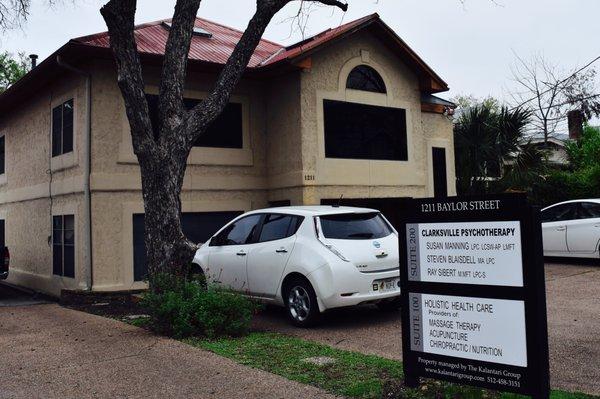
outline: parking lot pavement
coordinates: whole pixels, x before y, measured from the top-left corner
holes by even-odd
[[[586,264],[547,263],[545,268],[546,280],[548,323],[551,377],[552,388],[572,391],[581,391],[600,396],[600,266]],[[254,319],[254,328],[261,330],[275,331],[317,341],[340,348],[396,359],[402,359],[400,313],[383,313],[373,306],[362,306],[354,308],[338,310],[325,314],[321,325],[311,329],[296,328],[287,323],[284,311],[277,308],[269,308]]]
[[[24,306],[37,304],[48,303],[47,298],[39,294],[32,292],[25,291],[11,286],[5,283],[0,283],[0,307],[15,306]]]
[[[1,307],[0,312],[0,398],[176,398],[180,397],[207,398],[331,398],[335,397],[314,387],[300,384],[266,372],[240,365],[230,360],[171,339],[157,336],[139,328],[114,320],[61,307],[57,303],[31,306]]]

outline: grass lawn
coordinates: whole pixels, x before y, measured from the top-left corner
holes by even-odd
[[[357,398],[381,398],[385,392],[387,398],[446,398],[450,399],[463,398],[490,398],[513,399],[521,396],[510,394],[503,394],[491,391],[428,380],[417,390],[403,388],[401,382],[402,376],[402,362],[371,355],[336,349],[323,344],[274,333],[253,333],[245,337],[210,340],[194,338],[183,340],[188,344],[202,348],[231,359],[239,363],[270,372],[298,382],[315,386],[334,394]],[[590,399],[595,397],[583,394],[552,391],[551,399]],[[334,363],[319,365],[308,362],[305,359],[315,357],[327,357],[335,359]]]

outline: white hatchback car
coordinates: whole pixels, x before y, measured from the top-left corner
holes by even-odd
[[[600,258],[600,199],[584,199],[562,202],[545,208],[541,210],[544,256],[567,257]]]
[[[362,208],[323,206],[299,206],[264,209],[249,212],[238,217],[225,226],[197,251],[193,262],[201,268],[208,281],[222,285],[256,298],[286,307],[291,321],[298,326],[307,326],[315,322],[321,312],[334,308],[356,305],[369,302],[378,304],[381,308],[390,309],[399,307],[399,253],[397,232],[378,210]]]

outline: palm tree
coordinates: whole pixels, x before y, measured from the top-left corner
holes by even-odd
[[[490,184],[499,180],[505,168],[511,169],[520,168],[524,164],[520,162],[512,162],[520,152],[526,126],[530,116],[530,112],[519,108],[512,110],[505,107],[498,108],[488,103],[481,103],[468,108],[461,113],[455,125],[454,130],[457,184],[458,193],[464,195],[485,193],[497,190],[497,184]]]

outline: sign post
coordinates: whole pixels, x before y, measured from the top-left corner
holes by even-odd
[[[418,386],[420,376],[543,398],[549,397],[548,348],[544,272],[539,214],[528,204],[524,195],[506,194],[497,196],[418,199],[410,201],[406,214],[404,228],[400,229],[401,272],[403,359],[406,385]]]

